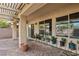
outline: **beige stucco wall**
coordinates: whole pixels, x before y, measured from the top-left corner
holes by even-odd
[[[29,15],[28,19],[30,20],[29,23],[33,23],[43,20],[51,18],[54,18],[66,15],[77,12],[79,12],[79,4],[73,5],[75,4],[71,5],[61,8],[59,8],[55,11],[56,10],[49,12],[46,10],[43,10],[48,12],[48,13],[42,15],[42,12],[40,16],[39,17],[39,13],[34,14],[32,15],[33,14]],[[49,9],[51,9],[50,7]],[[42,6],[42,8],[43,8],[43,7]],[[39,11],[40,11],[40,10],[39,9]],[[38,11],[37,10],[37,12],[38,12]],[[33,15],[34,15],[34,16],[33,17]]]
[[[0,39],[11,38],[12,38],[12,30],[9,26],[9,28],[0,28]]]

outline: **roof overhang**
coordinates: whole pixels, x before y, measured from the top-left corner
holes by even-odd
[[[20,15],[24,15],[27,16],[39,9],[45,5],[47,4],[45,3],[30,3],[29,5],[25,5],[22,11],[18,16],[19,18]]]

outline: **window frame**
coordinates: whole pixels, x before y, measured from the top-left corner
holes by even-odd
[[[69,30],[71,29],[70,25],[71,23],[71,19],[72,21],[78,19],[79,19],[79,12],[76,12],[76,13],[68,14],[67,17],[68,15],[68,37],[71,38],[75,39],[74,38],[76,39],[79,39],[79,37],[77,38],[77,36],[73,37],[72,38]],[[56,36],[62,37],[66,37],[65,36],[57,35],[57,31],[56,32]],[[57,17],[56,19],[56,27],[57,25]],[[62,15],[60,18],[63,17]],[[55,29],[57,30],[57,28]],[[77,14],[77,17],[76,15]],[[72,16],[72,17],[71,18],[71,16]],[[73,18],[73,16],[74,16],[74,17]],[[64,19],[64,21],[65,21],[65,20]],[[78,21],[79,23],[79,20]],[[65,16],[66,16],[66,15],[65,15]]]

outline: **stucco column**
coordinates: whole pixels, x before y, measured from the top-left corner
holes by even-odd
[[[26,16],[20,16],[19,27],[19,48],[24,51],[27,51],[28,47],[27,38],[27,28],[26,19],[27,21]]]
[[[12,39],[17,39],[17,25],[16,21],[13,21],[12,24]]]
[[[56,20],[53,16],[52,19],[52,36],[56,36]]]

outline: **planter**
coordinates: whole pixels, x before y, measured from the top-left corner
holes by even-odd
[[[69,44],[69,48],[72,50],[76,50],[76,44],[75,44],[71,42]]]
[[[79,40],[77,40],[78,49],[79,51]]]
[[[57,42],[57,38],[53,36],[52,35],[52,40],[51,38],[52,44],[56,44]]]
[[[21,45],[20,50],[24,52],[26,52],[29,48],[27,44],[21,43]]]
[[[66,38],[61,38],[60,45],[61,46],[65,46],[66,42]]]
[[[38,34],[36,34],[36,39],[37,39],[41,40],[41,36]]]
[[[41,40],[41,36],[40,38],[37,39]]]
[[[52,44],[56,44],[57,42],[57,40],[52,40]]]
[[[79,41],[77,41],[77,44],[79,44]]]
[[[60,46],[65,46],[65,42],[64,41],[60,41]]]

